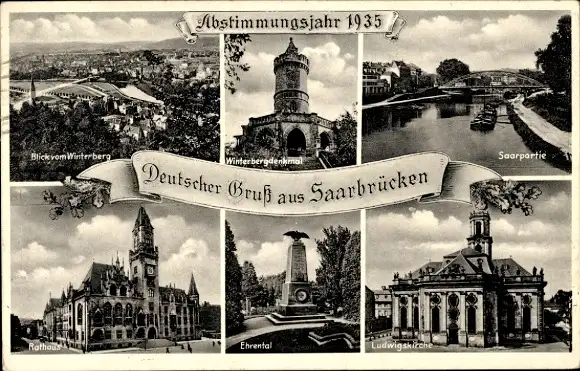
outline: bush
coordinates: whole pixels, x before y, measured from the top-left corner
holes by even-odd
[[[524,102],[524,106],[530,108],[547,121],[559,129],[567,132],[571,132],[572,123],[571,116],[571,100],[569,96],[561,94],[542,94],[528,99]]]

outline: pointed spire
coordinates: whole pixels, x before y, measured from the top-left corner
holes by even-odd
[[[189,296],[199,296],[199,295],[194,277],[193,272],[191,275],[188,293]]]
[[[290,39],[289,44],[287,48],[286,53],[296,53],[299,51],[293,42],[293,38],[291,36]]]
[[[116,262],[116,267],[120,267],[119,253],[117,249],[117,256],[116,260],[115,264]]]
[[[134,228],[136,229],[141,226],[146,226],[152,228],[151,222],[149,217],[145,209],[141,206],[138,213]]]

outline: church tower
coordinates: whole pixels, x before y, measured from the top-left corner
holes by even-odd
[[[274,63],[275,83],[274,106],[274,112],[309,113],[309,97],[307,93],[307,77],[309,73],[309,61],[307,57],[298,53],[298,50],[294,44],[292,38],[290,38],[289,45],[284,53],[275,58]]]
[[[192,273],[190,280],[190,282],[188,292],[188,296],[191,301],[195,303],[195,305],[199,305],[199,295],[195,280],[193,275]]]
[[[154,234],[150,219],[143,207],[140,207],[133,231],[133,248],[129,253],[131,276],[136,291],[144,298],[142,310],[145,315],[145,323],[137,323],[137,327],[146,326],[146,330],[147,338],[155,338],[159,337],[159,303],[160,299],[159,294],[158,253],[158,249],[154,244]]]
[[[490,214],[486,211],[473,211],[470,215],[470,235],[467,239],[469,247],[486,254],[492,259],[492,247],[493,239],[490,234]]]

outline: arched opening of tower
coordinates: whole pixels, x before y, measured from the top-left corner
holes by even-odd
[[[287,141],[287,155],[290,157],[300,156],[304,154],[306,147],[306,139],[304,134],[299,128],[295,128],[288,134]]]
[[[320,135],[320,148],[323,150],[329,150],[329,149],[331,142],[329,134],[326,132],[322,132]]]

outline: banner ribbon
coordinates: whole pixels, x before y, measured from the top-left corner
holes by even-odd
[[[184,157],[164,152],[146,150],[137,152],[130,159],[112,160],[95,165],[78,174],[80,179],[94,179],[110,183],[110,202],[134,201],[145,202],[160,202],[164,198],[190,204],[241,212],[271,215],[318,215],[354,211],[399,203],[415,199],[424,202],[447,201],[470,203],[470,185],[481,181],[501,179],[500,175],[490,169],[470,163],[450,161],[447,155],[437,152],[424,152],[360,165],[322,170],[289,172],[254,169],[222,164]]]

